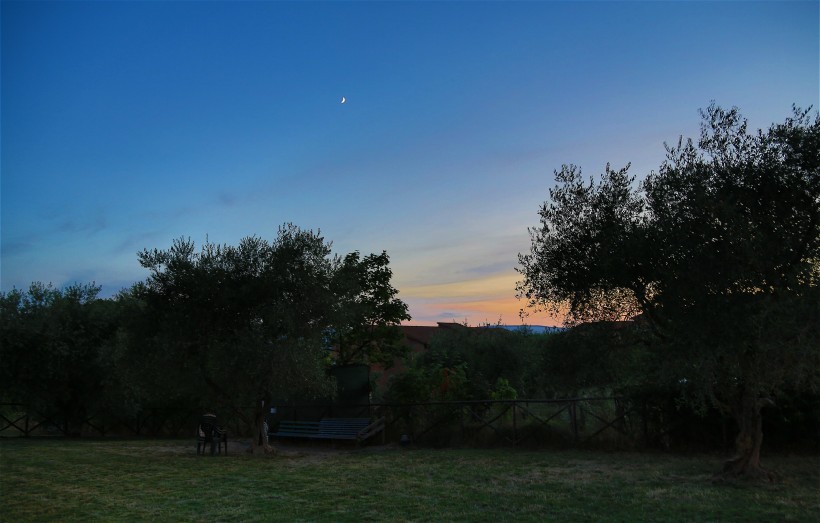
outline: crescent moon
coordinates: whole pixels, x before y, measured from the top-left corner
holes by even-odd
[[[346,102],[346,98],[343,96],[341,99],[341,104],[345,104]]]

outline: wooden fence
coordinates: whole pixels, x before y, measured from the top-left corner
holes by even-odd
[[[596,445],[622,447],[653,446],[662,440],[664,429],[648,417],[645,409],[631,404],[619,398],[600,397],[594,398],[496,400],[430,402],[407,404],[336,405],[300,404],[277,406],[276,413],[271,415],[269,422],[273,427],[280,420],[313,420],[325,417],[386,417],[387,441],[398,441],[404,436],[416,444],[427,446],[526,446],[530,447],[572,445]]]
[[[646,405],[631,403],[620,398],[598,397],[592,398],[450,401],[403,404],[344,405],[321,403],[311,403],[278,405],[267,421],[273,429],[280,420],[316,420],[328,417],[355,417],[386,418],[386,441],[397,442],[404,437],[421,446],[473,446],[544,447],[590,445],[624,448],[664,446],[664,437],[675,428],[677,421],[660,419],[647,410]],[[30,409],[23,404],[0,404],[0,437],[82,436],[87,437],[192,437],[202,412],[185,409],[149,409],[129,417],[108,412],[90,415],[70,429],[57,414]],[[223,418],[232,434],[239,436],[251,435],[251,429],[239,415]]]
[[[36,437],[61,436],[106,437],[110,436],[131,437],[193,437],[202,412],[188,409],[157,408],[144,410],[134,415],[129,415],[113,412],[98,412],[84,416],[70,425],[59,413],[34,409],[24,404],[0,403],[0,437]],[[229,429],[238,433],[243,433],[249,430],[243,426],[242,420],[237,417],[229,419]]]
[[[442,402],[410,405],[382,405],[392,430],[406,435],[415,443],[442,446],[455,444],[476,445],[496,445],[509,446],[555,444],[582,444],[594,439],[606,440],[622,445],[631,442],[633,433],[630,426],[632,410],[624,410],[618,400],[613,398],[574,398],[558,400],[513,400]]]

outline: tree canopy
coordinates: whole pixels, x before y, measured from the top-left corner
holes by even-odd
[[[149,271],[147,278],[109,300],[99,299],[99,286],[76,284],[60,289],[35,282],[25,293],[15,289],[0,296],[0,401],[22,403],[65,425],[63,431],[77,430],[100,410],[119,416],[138,415],[142,409],[207,409],[221,412],[261,431],[272,401],[290,402],[314,399],[331,400],[335,387],[329,372],[330,366],[377,361],[386,367],[401,350],[399,323],[411,318],[392,284],[388,253],[332,255],[331,244],[318,233],[285,223],[271,242],[255,236],[243,238],[237,246],[206,243],[198,248],[191,239],[179,238],[167,249],[146,249],[137,254],[140,264]],[[267,448],[267,436],[256,440]]]
[[[356,252],[343,259],[331,258],[331,246],[321,235],[289,224],[280,228],[277,237],[271,243],[257,237],[244,238],[237,246],[205,244],[198,253],[192,241],[180,238],[167,250],[146,250],[139,254],[140,263],[151,272],[147,280],[133,289],[133,296],[146,304],[146,316],[135,348],[149,365],[143,367],[149,375],[156,368],[174,369],[181,394],[196,394],[197,400],[240,413],[249,405],[256,405],[255,424],[260,431],[271,402],[300,400],[330,396],[333,388],[325,369],[330,362],[330,337],[351,344],[380,346],[383,336],[391,336],[390,327],[408,318],[406,305],[395,297],[386,253],[361,258]]]
[[[114,396],[112,390],[118,386],[114,377],[114,346],[118,326],[116,304],[110,301],[98,299],[100,288],[92,284],[75,284],[62,289],[34,282],[26,292],[18,290],[0,294],[0,381],[2,385],[0,396],[3,401],[24,402],[61,425],[64,433],[71,433],[83,423],[88,412]]]
[[[389,367],[395,357],[403,355],[402,334],[398,326],[402,320],[410,320],[407,305],[397,297],[398,292],[391,284],[392,272],[389,267],[389,258],[386,252],[361,257],[360,252],[354,252],[335,260],[330,286],[333,299],[330,336],[337,352],[337,362],[341,364],[378,362]]]
[[[702,113],[701,137],[695,144],[690,138],[667,148],[667,160],[638,184],[626,167],[617,171],[608,165],[599,180],[585,180],[577,167],[568,164],[555,173],[557,184],[540,210],[540,226],[531,230],[531,252],[519,255],[518,295],[531,306],[566,313],[568,323],[638,318],[634,326],[649,349],[646,379],[689,384],[695,392],[692,401],[708,401],[734,416],[738,424],[737,459],[727,463],[726,473],[760,474],[761,407],[775,398],[782,386],[816,384],[820,358],[820,116],[795,108],[793,116],[765,131],[749,132],[746,121],[736,109],[725,110],[713,104]]]
[[[491,326],[471,327],[460,324],[453,324],[446,327],[442,327],[430,338],[427,350],[410,359],[408,371],[392,377],[386,396],[392,402],[422,402],[427,401],[538,398],[543,397],[546,392],[544,386],[548,381],[541,372],[544,349],[552,335],[534,334],[526,330],[511,331]]]

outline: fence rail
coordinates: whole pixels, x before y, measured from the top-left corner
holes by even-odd
[[[365,405],[336,405],[292,404],[279,406],[269,420],[272,427],[280,420],[310,420],[336,416],[359,416],[384,417],[386,421],[386,433],[389,441],[399,441],[404,436],[417,444],[435,446],[464,445],[493,446],[528,446],[597,444],[634,447],[652,445],[661,439],[664,429],[645,416],[645,410],[620,398],[612,397],[592,397],[588,398],[448,401],[396,404],[384,403]]]
[[[409,438],[414,444],[429,446],[484,446],[537,447],[575,445],[597,445],[619,447],[667,447],[669,434],[680,428],[681,420],[661,417],[644,403],[637,403],[615,397],[591,397],[587,398],[450,401],[396,404],[387,403],[354,405],[318,403],[282,404],[267,419],[272,430],[282,420],[317,420],[328,417],[356,417],[385,418],[386,440],[395,442]],[[126,437],[191,437],[202,412],[189,409],[147,409],[135,415],[106,412],[86,416],[71,427],[55,413],[38,411],[21,404],[0,403],[0,437],[90,436],[95,437],[121,436]],[[245,422],[253,416],[220,416],[233,434],[243,437],[252,434],[252,429]]]
[[[194,412],[189,409],[174,409],[164,408],[148,409],[133,415],[126,415],[115,412],[103,411],[75,418],[71,423],[58,413],[39,410],[24,404],[14,403],[0,403],[0,437],[92,436],[93,437],[120,436],[155,437],[177,437],[192,435],[201,412]]]

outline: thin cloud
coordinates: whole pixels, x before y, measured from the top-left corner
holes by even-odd
[[[7,257],[13,257],[23,255],[33,250],[38,242],[39,235],[32,235],[24,239],[3,240],[0,246],[0,252],[2,252],[4,260],[5,261]]]
[[[103,216],[100,215],[89,219],[68,219],[64,221],[56,228],[56,232],[63,234],[83,234],[90,236],[103,231],[108,228],[108,220]]]

